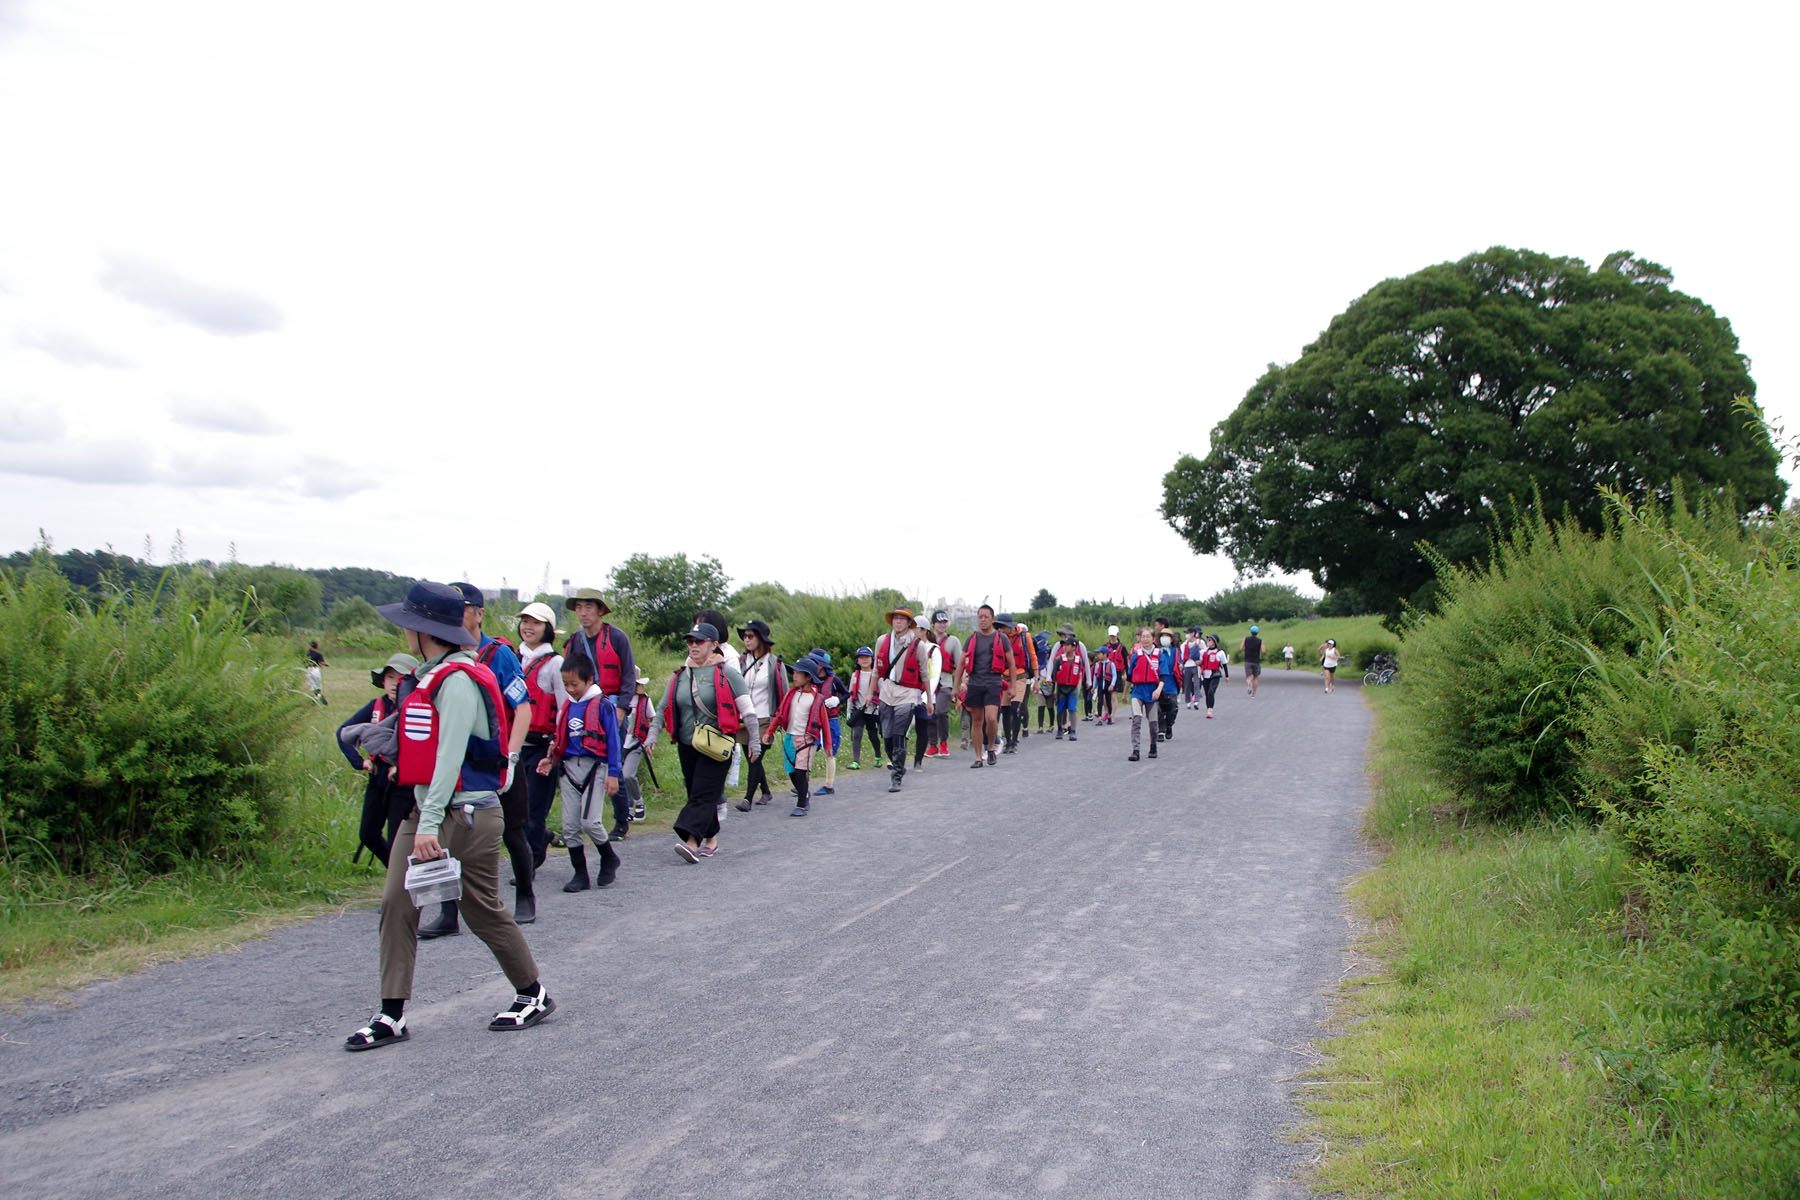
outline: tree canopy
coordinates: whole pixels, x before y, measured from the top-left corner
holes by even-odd
[[[1733,409],[1734,396],[1754,397],[1754,385],[1730,324],[1701,301],[1672,289],[1668,270],[1622,251],[1592,271],[1581,261],[1498,247],[1379,284],[1341,313],[1292,365],[1272,366],[1214,431],[1206,459],[1183,456],[1165,477],[1162,514],[1198,553],[1228,553],[1240,568],[1306,571],[1325,590],[1352,589],[1367,603],[1386,612],[1429,585],[1435,574],[1419,544],[1455,563],[1485,555],[1497,510],[1536,505],[1597,528],[1603,510],[1602,485],[1639,501],[1729,489],[1741,514],[1779,505],[1785,492],[1766,433]]]
[[[1204,603],[1214,622],[1227,625],[1253,621],[1278,621],[1306,616],[1314,610],[1314,600],[1302,595],[1294,586],[1265,581],[1248,584],[1220,591],[1207,599]]]
[[[697,610],[724,607],[730,581],[718,559],[703,555],[691,561],[684,552],[661,558],[638,552],[613,569],[609,602],[637,617],[646,636],[673,641],[688,631]]]

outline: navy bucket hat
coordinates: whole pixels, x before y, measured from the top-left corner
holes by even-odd
[[[401,628],[423,633],[449,644],[460,646],[473,646],[477,640],[462,627],[465,599],[464,594],[445,584],[422,580],[411,585],[404,602],[378,607],[377,611],[385,619]]]

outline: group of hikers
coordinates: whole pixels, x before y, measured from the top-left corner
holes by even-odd
[[[1036,701],[1038,733],[1075,743],[1082,725],[1113,726],[1116,703],[1128,706],[1132,763],[1158,756],[1184,706],[1213,718],[1219,685],[1231,668],[1218,639],[1193,626],[1182,635],[1161,618],[1124,641],[1117,626],[1091,651],[1065,623],[1052,638],[982,604],[967,640],[949,631],[949,615],[937,610],[924,624],[905,606],[885,613],[886,630],[841,671],[822,647],[784,662],[765,622],[752,619],[736,630],[743,649],[732,647],[725,616],[702,609],[685,637],[686,656],[656,700],[601,592],[582,587],[564,602],[576,625],[558,650],[555,612],[537,601],[516,614],[517,644],[482,633],[486,597],[473,584],[419,581],[401,602],[377,610],[404,631],[408,647],[370,675],[382,693],[339,726],[338,743],[351,766],[367,775],[359,841],[387,868],[380,922],[381,1011],[345,1041],[356,1052],[409,1039],[404,1017],[419,940],[456,934],[463,923],[490,948],[517,994],[488,1027],[501,1032],[531,1027],[554,1010],[520,927],[536,920],[535,876],[553,842],[548,819],[558,795],[572,874],[563,892],[610,887],[621,865],[615,846],[646,813],[638,777],[660,737],[674,738],[686,800],[674,822],[675,854],[696,866],[717,853],[731,788],[744,784],[740,813],[774,800],[765,753],[779,752],[795,818],[810,815],[817,797],[834,795],[841,734],[851,733],[849,769],[860,770],[865,736],[877,770],[886,764],[891,794],[928,758],[949,760],[950,712],[962,709],[961,745],[972,769],[993,768],[1031,735],[1029,708]],[[447,855],[459,860],[462,892],[424,924],[406,889],[408,867]],[[1254,624],[1238,648],[1249,695],[1255,697],[1264,645]],[[513,907],[499,898],[501,850],[512,865]]]

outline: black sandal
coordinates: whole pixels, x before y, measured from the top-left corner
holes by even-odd
[[[368,1025],[356,1031],[345,1040],[345,1049],[354,1053],[409,1040],[410,1032],[406,1029],[404,1017],[391,1018],[379,1012]]]
[[[540,983],[533,995],[518,994],[509,1009],[497,1014],[487,1027],[491,1031],[512,1031],[528,1028],[542,1021],[555,1010],[555,1004]]]

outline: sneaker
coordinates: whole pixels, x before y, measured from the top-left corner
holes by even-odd
[[[808,815],[809,811],[809,807],[805,806],[797,806],[791,811],[790,816],[795,817],[803,817]]]
[[[1214,715],[1213,711],[1206,711],[1206,719],[1214,719]]]
[[[675,851],[682,860],[689,864],[697,864],[700,860],[700,855],[683,841],[678,840],[675,847]]]
[[[982,768],[985,764],[984,760],[978,757],[971,765],[972,769]]]
[[[758,805],[766,805],[772,802],[772,793],[765,791],[763,794],[755,799],[754,803]]]
[[[609,832],[609,840],[625,840],[628,836],[628,824],[616,821]]]
[[[835,788],[827,786],[818,788],[813,790],[813,795],[835,795]]]
[[[632,821],[642,821],[646,819],[646,809],[643,803],[638,803],[633,806],[632,817]]]
[[[991,748],[986,755],[986,761],[989,766],[993,766],[997,764],[997,756]]]
[[[1128,757],[1127,761],[1132,762],[1136,762],[1140,760],[1140,755],[1138,751],[1134,750]]]
[[[1071,729],[1067,739],[1070,743],[1074,743],[1077,739],[1075,732]]]
[[[1064,739],[1064,730],[1058,729],[1055,734],[1055,740],[1060,741]]]
[[[744,813],[748,813],[753,809],[750,801],[746,800],[735,803],[734,808],[738,811]]]
[[[898,780],[894,780],[891,784],[888,790],[890,794],[900,792],[902,788],[901,784]]]
[[[853,760],[848,764],[848,770],[861,770],[860,762]]]
[[[705,858],[709,858],[715,855],[718,851],[718,846],[708,846],[703,844],[697,852],[700,857]]]

